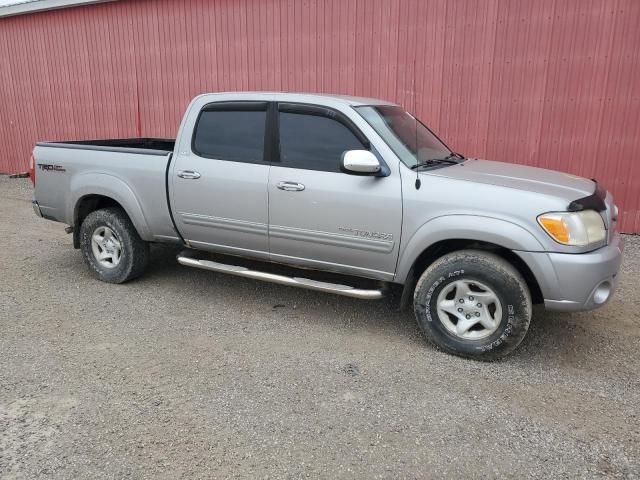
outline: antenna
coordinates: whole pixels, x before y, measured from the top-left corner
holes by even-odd
[[[415,145],[414,143],[416,162],[416,166],[419,162],[418,134],[417,130],[418,130],[417,110],[416,87],[416,60],[414,56],[413,63],[413,86],[412,90],[413,98],[413,112],[412,114],[414,119]],[[415,186],[416,190],[419,190],[421,186],[421,181],[419,175],[419,168],[415,167],[416,175]]]

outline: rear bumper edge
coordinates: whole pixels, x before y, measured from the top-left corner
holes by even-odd
[[[40,207],[37,201],[36,200],[32,200],[32,205],[35,215],[42,218],[43,216],[42,211],[41,213]]]

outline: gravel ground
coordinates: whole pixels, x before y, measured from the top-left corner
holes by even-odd
[[[628,237],[620,288],[612,303],[595,312],[559,315],[537,311],[526,341],[512,357],[489,365],[439,353],[423,341],[411,313],[398,313],[391,301],[368,302],[232,277],[179,266],[168,248],[154,248],[149,272],[141,279],[122,286],[94,281],[61,225],[36,218],[31,211],[29,181],[0,177],[0,421],[0,478],[214,478],[282,478],[579,477],[639,478],[640,474],[640,354],[640,316],[636,307],[640,300],[640,237]]]

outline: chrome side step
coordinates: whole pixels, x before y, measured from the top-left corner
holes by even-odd
[[[350,286],[318,281],[304,278],[292,277],[253,270],[246,267],[220,263],[209,260],[199,259],[180,255],[176,258],[180,264],[187,266],[249,278],[266,281],[279,284],[292,286],[342,295],[355,298],[372,300],[383,298],[383,290],[375,289],[370,290],[358,289]]]

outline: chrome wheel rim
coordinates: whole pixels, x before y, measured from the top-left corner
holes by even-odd
[[[457,280],[445,286],[438,296],[437,301],[437,311],[439,320],[450,333],[459,338],[466,340],[476,340],[488,337],[498,329],[502,316],[502,308],[500,300],[493,290],[484,284],[474,280]]]
[[[97,262],[102,266],[106,268],[115,268],[119,263],[121,259],[122,251],[121,243],[114,231],[106,226],[101,226],[94,231],[91,238],[91,245],[93,254]]]

